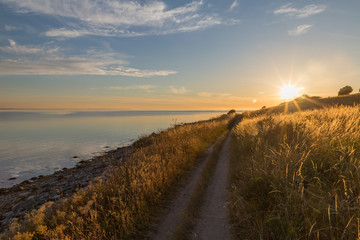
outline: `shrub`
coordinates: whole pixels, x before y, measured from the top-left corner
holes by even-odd
[[[353,90],[354,89],[350,86],[346,86],[342,88],[341,88],[338,93],[339,96],[344,95],[349,95]]]
[[[233,109],[232,109],[227,113],[228,115],[233,114],[237,112]]]

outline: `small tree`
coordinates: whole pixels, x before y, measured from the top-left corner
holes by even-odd
[[[341,88],[338,93],[338,96],[345,95],[349,95],[353,90],[354,89],[350,86],[346,86],[342,88]]]

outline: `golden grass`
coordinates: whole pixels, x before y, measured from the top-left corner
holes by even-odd
[[[97,183],[79,191],[72,197],[61,201],[55,204],[47,203],[38,210],[28,215],[23,223],[14,223],[9,232],[3,234],[2,239],[28,239],[32,236],[36,239],[136,239],[141,238],[143,233],[147,231],[166,196],[168,196],[198,162],[200,156],[210,144],[227,129],[227,124],[234,115],[228,114],[216,119],[178,126],[163,132],[145,137],[137,141],[134,145],[136,149],[129,159],[110,173],[105,180],[101,180]]]
[[[298,112],[293,114],[265,115],[244,120],[238,124],[234,130],[231,148],[231,181],[229,203],[233,235],[238,239],[358,239],[360,235],[360,106],[348,107],[343,106],[303,112]]]
[[[285,102],[276,106],[262,109],[254,111],[245,112],[244,115],[251,117],[259,116],[264,114],[268,114],[289,113],[300,111],[317,109],[326,107],[341,106],[353,106],[360,103],[360,92],[355,94],[325,98],[315,97],[303,96],[288,102]]]

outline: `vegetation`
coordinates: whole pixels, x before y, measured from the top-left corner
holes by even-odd
[[[341,106],[309,111],[304,111],[291,114],[264,114],[260,116],[247,118],[238,124],[234,130],[231,148],[231,183],[229,197],[229,205],[231,216],[232,230],[236,239],[358,239],[360,233],[360,106]]]
[[[201,173],[201,176],[196,186],[194,191],[191,196],[188,204],[183,216],[182,220],[177,227],[173,235],[172,239],[179,240],[184,240],[191,239],[190,236],[196,224],[196,222],[200,214],[201,207],[204,201],[206,191],[211,181],[211,179],[214,174],[218,160],[222,145],[227,134],[227,132],[220,137],[218,139],[214,147],[214,149],[209,159]]]
[[[39,209],[27,215],[25,221],[20,224],[16,222],[11,226],[9,232],[2,235],[2,239],[29,239],[33,237],[33,239],[137,239],[149,228],[154,216],[158,213],[159,209],[166,198],[185,177],[198,161],[205,149],[227,130],[229,121],[233,118],[235,114],[228,114],[212,120],[177,126],[165,131],[142,138],[134,144],[135,149],[129,159],[111,172],[105,180],[99,180],[99,182],[79,191],[72,197],[53,204],[51,202],[44,205]]]
[[[353,90],[354,89],[350,86],[346,86],[342,88],[341,88],[338,93],[339,97],[341,95],[346,95],[350,94]]]
[[[349,95],[344,95],[335,97],[321,98],[317,96],[310,96],[305,94],[298,98],[289,102],[285,102],[277,106],[267,108],[249,112],[245,112],[244,116],[251,117],[259,116],[265,114],[269,114],[290,113],[300,111],[316,109],[327,107],[343,105],[348,106],[352,106],[355,104],[360,104],[360,94],[359,93],[355,94]]]

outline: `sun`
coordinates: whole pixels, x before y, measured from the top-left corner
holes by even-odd
[[[294,85],[289,83],[289,84],[284,85],[281,89],[280,94],[281,98],[287,100],[291,100],[295,98],[300,96],[300,95],[299,91],[303,89],[304,88],[298,88]]]

